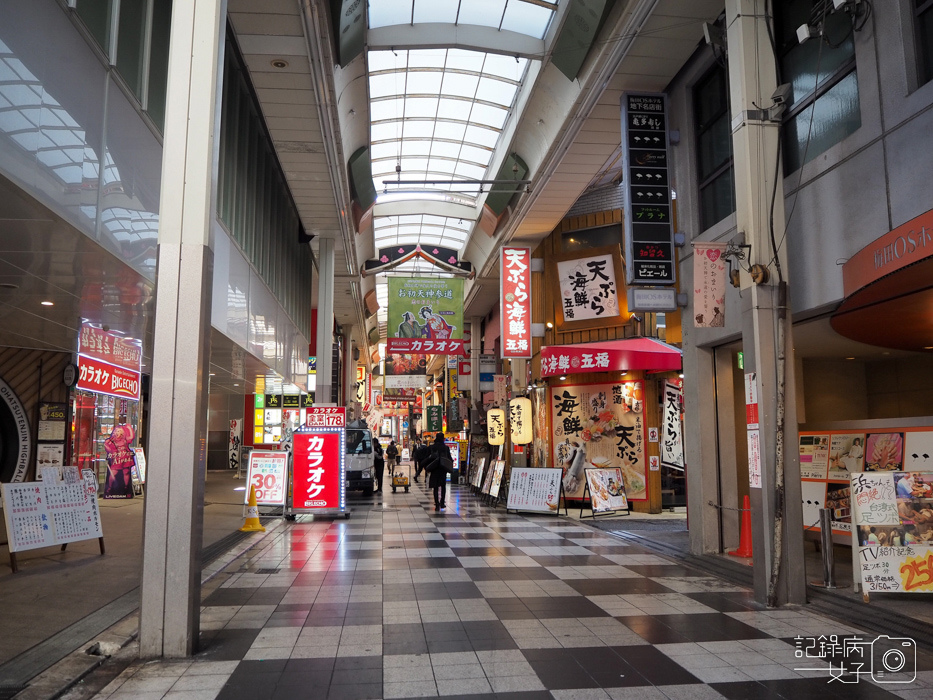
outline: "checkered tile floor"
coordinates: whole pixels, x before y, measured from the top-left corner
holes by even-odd
[[[417,484],[410,494],[386,494],[382,503],[360,505],[349,520],[288,523],[236,561],[204,592],[201,653],[189,662],[136,663],[96,697],[117,699],[234,700],[282,699],[361,700],[372,698],[458,697],[527,700],[652,700],[792,698],[877,698],[898,696],[907,700],[933,697],[933,668],[921,652],[918,679],[907,685],[829,683],[829,673],[794,670],[806,665],[795,657],[794,637],[859,633],[846,625],[800,609],[767,610],[756,604],[749,592],[566,519],[513,515],[484,506],[463,487],[453,489],[447,512],[435,513],[427,495]]]

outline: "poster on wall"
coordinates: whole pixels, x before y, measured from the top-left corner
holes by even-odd
[[[530,394],[532,405],[534,434],[533,445],[533,466],[539,468],[548,468],[552,466],[550,462],[550,435],[548,415],[547,391],[546,387],[536,387]]]
[[[427,386],[427,359],[425,355],[414,354],[388,353],[385,362],[385,369],[384,386],[386,390],[403,389],[421,389]]]
[[[37,461],[36,459],[37,475],[42,467],[54,467],[59,469],[63,466],[64,450],[64,445],[59,443],[51,444],[43,444],[41,443],[37,445]]]
[[[526,468],[513,467],[510,476],[507,509],[537,512],[556,512],[559,506],[561,474],[557,469]]]
[[[132,480],[132,474],[135,467],[135,456],[131,444],[135,438],[135,432],[131,425],[125,424],[117,424],[113,429],[109,437],[103,442],[107,455],[107,471],[103,497],[107,499],[134,498],[134,490]]]
[[[855,532],[861,581],[865,592],[899,592],[908,593],[933,592],[933,474],[920,472],[865,472],[850,475]]]
[[[611,469],[585,469],[587,485],[593,514],[623,510],[627,510],[628,506],[620,469],[615,468]]]
[[[865,452],[865,471],[901,471],[903,464],[904,433],[900,432],[885,432],[883,433],[868,433],[866,437]]]
[[[827,475],[829,452],[829,435],[800,435],[799,440],[799,454],[801,478],[808,479],[826,479]]]
[[[464,355],[463,326],[463,280],[458,278],[422,278],[388,277],[387,353],[418,353],[456,355]]]
[[[39,407],[39,419],[37,437],[38,441],[64,441],[66,434],[66,427],[67,403],[58,403],[42,402]]]
[[[919,430],[905,433],[904,471],[933,471],[933,431],[927,430]]]
[[[681,417],[681,408],[683,401],[683,395],[682,380],[665,380],[663,387],[662,404],[662,435],[659,435],[659,444],[661,461],[663,465],[681,470],[685,469],[684,458]]]
[[[863,471],[865,435],[864,433],[847,433],[837,434],[830,435],[828,463],[828,478],[831,479],[848,481],[849,475],[853,473]]]
[[[628,381],[610,384],[557,385],[549,388],[554,465],[562,469],[565,498],[582,500],[585,483],[584,468],[620,468],[627,500],[647,500],[647,462],[645,452],[645,429],[643,411],[643,381]]]

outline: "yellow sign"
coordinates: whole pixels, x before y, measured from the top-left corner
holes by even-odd
[[[256,409],[254,412],[254,426],[262,426],[264,423],[264,411],[260,409]]]
[[[509,404],[509,418],[511,433],[511,439],[513,444],[522,445],[531,443],[533,439],[532,422],[532,407],[530,399],[524,397],[520,397],[511,400]]]
[[[488,441],[490,445],[500,445],[504,444],[505,438],[505,411],[502,409],[490,409],[487,414],[487,425]]]

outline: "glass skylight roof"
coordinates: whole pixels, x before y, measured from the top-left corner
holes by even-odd
[[[409,214],[411,215],[375,217],[374,222],[374,236],[376,249],[394,245],[416,244],[420,243],[427,246],[436,245],[461,250],[473,224],[471,220],[424,214]]]
[[[530,3],[523,0],[369,0],[369,27],[374,28],[402,24],[443,23],[462,25],[477,25],[521,33],[540,39],[546,32],[552,16],[558,5],[558,1]]]

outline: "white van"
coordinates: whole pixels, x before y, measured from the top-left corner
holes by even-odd
[[[361,490],[364,496],[369,496],[373,494],[376,482],[376,477],[374,465],[375,456],[373,452],[372,437],[371,431],[366,428],[347,427],[346,432],[346,490]]]

